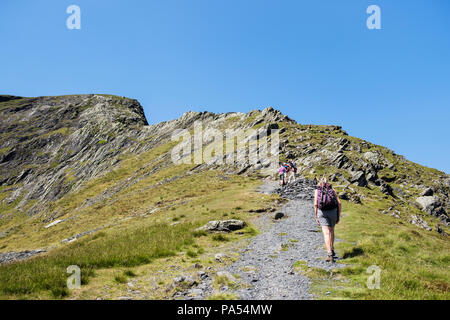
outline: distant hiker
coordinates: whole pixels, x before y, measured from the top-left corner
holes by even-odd
[[[285,184],[288,184],[289,183],[289,179],[292,171],[292,168],[289,163],[285,162],[287,163],[283,163],[283,167],[285,168]]]
[[[341,203],[337,194],[330,183],[329,184],[326,177],[324,174],[317,185],[314,196],[314,208],[316,221],[322,228],[325,244],[328,254],[326,261],[329,262],[333,262],[337,257],[334,250],[334,241],[335,237],[334,230],[335,224],[339,223],[341,210]]]
[[[282,186],[286,184],[286,167],[283,165],[281,165],[279,169],[279,176],[280,182],[280,186]]]
[[[295,165],[292,161],[289,161],[284,163],[283,162],[282,166],[285,170],[284,177],[285,175],[285,184],[287,184],[293,182],[295,179],[295,175],[297,171],[297,169]]]
[[[295,181],[295,178],[297,171],[296,165],[291,161],[288,162],[289,168],[287,175],[287,183],[291,183],[291,182]]]
[[[310,123],[308,126],[309,131],[310,130],[311,130],[312,127]]]

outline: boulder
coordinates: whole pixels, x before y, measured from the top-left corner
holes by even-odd
[[[276,220],[278,220],[284,217],[284,213],[280,212],[276,212],[278,213],[275,213],[274,218]]]
[[[442,209],[440,199],[436,196],[422,196],[418,198],[417,197],[416,202],[421,206],[422,210],[430,214],[434,215],[441,210],[438,208]]]
[[[245,227],[246,223],[245,222],[241,220],[232,219],[230,220],[226,220],[212,221],[208,222],[205,226],[199,228],[196,230],[204,230],[210,232],[215,232],[219,231],[224,232],[229,232],[241,229]]]

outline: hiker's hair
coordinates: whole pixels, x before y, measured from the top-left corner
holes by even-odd
[[[323,174],[323,175],[318,182],[318,186],[322,187],[328,184],[328,180],[325,174]]]

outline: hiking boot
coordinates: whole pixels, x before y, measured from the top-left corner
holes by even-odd
[[[328,262],[334,263],[334,258],[332,253],[329,253],[325,261]]]
[[[339,259],[338,255],[336,254],[334,250],[332,250],[332,255],[335,260]]]

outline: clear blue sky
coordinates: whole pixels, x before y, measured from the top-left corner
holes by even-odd
[[[340,124],[350,134],[388,147],[414,161],[450,173],[450,1],[446,0],[344,0],[277,1],[255,0],[161,0],[157,1],[71,0],[0,0],[0,93],[29,96],[87,93],[107,93],[136,98],[141,102],[150,123],[176,118],[188,110],[220,112],[242,111],[273,106],[302,124]],[[366,25],[366,8],[371,4],[380,5],[382,30],[367,30]],[[76,3],[81,9],[81,30],[67,30],[66,25],[66,7]]]

